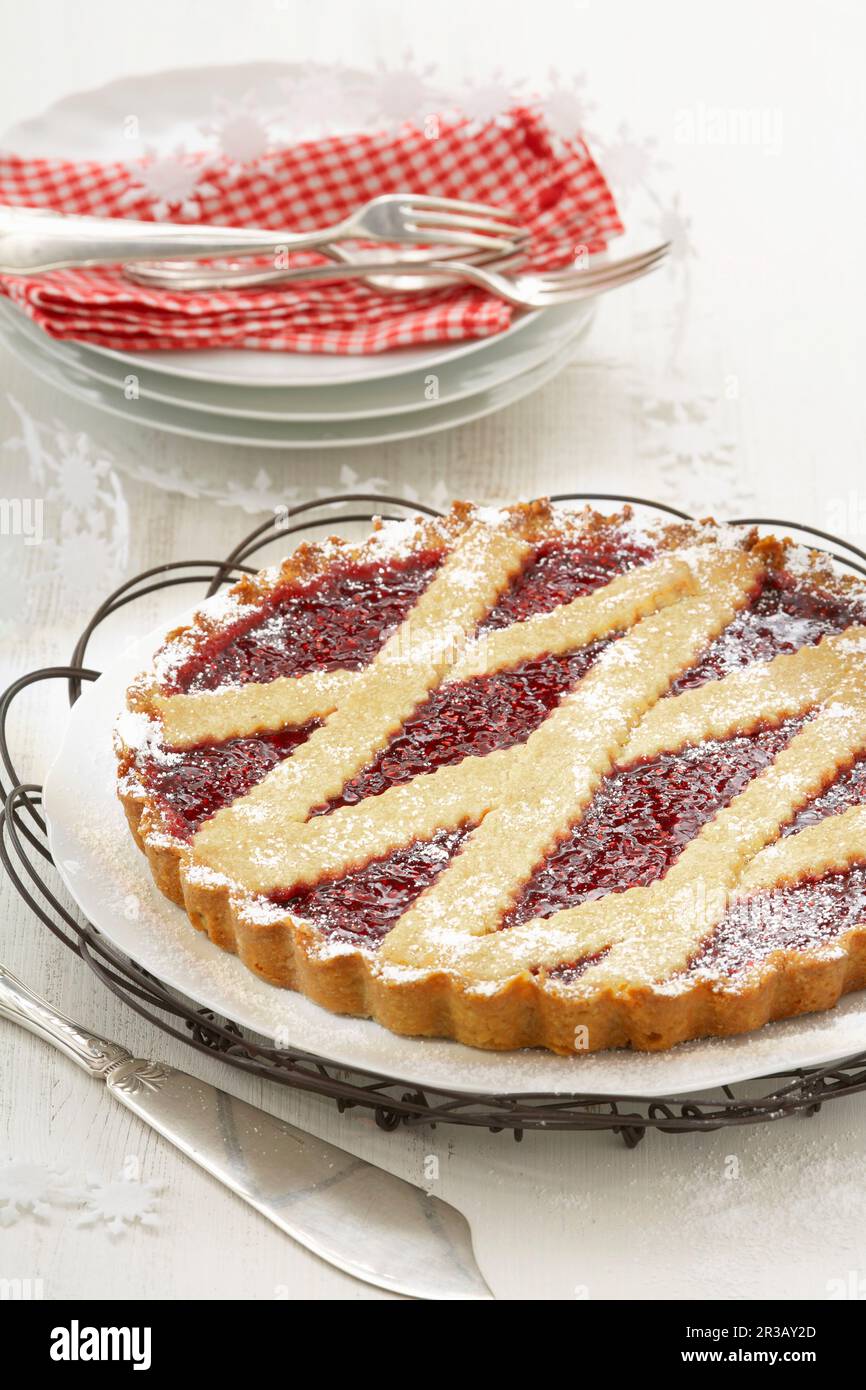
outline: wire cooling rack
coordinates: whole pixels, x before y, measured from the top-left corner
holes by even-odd
[[[15,888],[40,921],[85,962],[99,980],[162,1032],[245,1072],[334,1100],[341,1110],[358,1107],[373,1111],[378,1126],[391,1131],[402,1125],[451,1124],[511,1132],[518,1140],[526,1129],[615,1131],[633,1148],[650,1128],[672,1134],[770,1121],[797,1114],[815,1114],[825,1102],[866,1090],[866,1051],[834,1064],[783,1072],[697,1096],[676,1095],[650,1099],[626,1095],[472,1094],[411,1086],[395,1077],[343,1069],[324,1059],[299,1050],[279,1048],[196,1005],[125,956],[57,895],[58,878],[48,847],[40,786],[20,782],[9,749],[6,724],[12,701],[37,682],[65,680],[71,705],[80,697],[84,682],[95,681],[100,673],[84,664],[92,634],[111,614],[155,591],[187,584],[202,586],[206,598],[257,567],[245,563],[273,540],[384,515],[391,519],[420,512],[436,516],[435,509],[398,498],[364,494],[343,494],[292,506],[244,536],[224,560],[186,560],[149,569],[123,584],[103,601],[74,645],[70,664],[33,671],[13,682],[0,698],[0,797],[0,859]],[[866,576],[866,553],[828,532],[776,518],[736,518],[734,523],[782,528],[820,542],[825,553],[849,569]],[[694,519],[679,509],[638,497],[595,493],[557,495],[555,502],[627,503],[685,520]]]

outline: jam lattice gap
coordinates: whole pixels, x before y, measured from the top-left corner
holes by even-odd
[[[583,677],[612,639],[605,639],[564,655],[548,655],[500,672],[440,686],[423,701],[371,764],[345,785],[340,795],[312,813],[323,814],[338,806],[354,804],[439,767],[451,765],[468,756],[482,756],[522,743],[540,726],[565,693]]]
[[[772,571],[764,576],[752,601],[734,620],[691,669],[672,684],[670,694],[675,695],[711,680],[719,679],[754,662],[765,662],[781,654],[791,653],[818,642],[825,636],[840,633],[852,626],[866,621],[866,609],[842,598],[805,585],[800,579],[784,571]]]
[[[297,676],[319,670],[356,670],[367,664],[399,624],[403,622],[441,563],[442,553],[427,551],[383,562],[341,564],[305,583],[276,588],[266,601],[204,644],[176,671],[165,693],[190,693],[255,682],[266,682],[281,676]]]
[[[420,893],[433,884],[450,862],[473,827],[466,825],[453,830],[440,830],[432,839],[402,847],[348,874],[311,885],[270,895],[270,902],[313,924],[327,939],[349,941],[375,948]]]
[[[169,828],[182,839],[188,840],[205,820],[246,793],[309,737],[320,721],[311,721],[305,725],[179,749],[166,748],[142,763],[142,777],[163,809]]]
[[[780,950],[816,950],[824,947],[853,927],[866,924],[866,868],[860,865],[816,879],[758,893],[732,905],[689,964],[686,974],[692,976],[703,973],[735,979]]]

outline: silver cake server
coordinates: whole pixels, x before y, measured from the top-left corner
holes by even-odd
[[[371,1164],[326,1143],[182,1071],[159,1062],[134,1058],[126,1048],[93,1034],[62,1015],[0,965],[0,1014],[51,1042],[92,1076],[103,1080],[114,1097],[286,1233],[326,1261],[360,1279],[393,1292],[430,1300],[489,1299],[493,1297],[474,1260],[468,1223],[456,1208]]]

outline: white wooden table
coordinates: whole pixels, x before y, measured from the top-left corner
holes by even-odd
[[[620,177],[648,154],[661,192],[657,219],[686,218],[678,233],[694,248],[675,273],[608,300],[574,364],[533,398],[459,431],[381,449],[285,455],[221,449],[120,427],[49,392],[8,356],[0,357],[0,464],[3,495],[45,497],[45,541],[37,547],[0,535],[0,590],[3,678],[68,657],[71,640],[107,588],[148,565],[198,552],[221,554],[261,517],[271,498],[361,483],[442,501],[451,496],[491,500],[563,490],[636,492],[716,515],[758,513],[805,519],[863,542],[866,529],[862,230],[864,225],[862,19],[854,4],[729,4],[722,19],[702,6],[573,3],[524,8],[441,0],[431,10],[380,0],[373,6],[271,2],[150,4],[145,24],[120,25],[108,0],[80,9],[34,0],[6,15],[0,127],[75,88],[169,64],[287,57],[399,65],[408,46],[417,62],[486,79],[489,66],[466,67],[483,48],[484,24],[497,25],[489,65],[535,84],[574,62],[585,74],[590,128],[602,134]],[[506,1137],[447,1130],[382,1135],[366,1117],[267,1089],[163,1041],[112,997],[40,927],[3,884],[2,960],[64,1009],[143,1055],[154,1053],[201,1073],[404,1175],[421,1179],[427,1155],[439,1157],[438,1193],[460,1203],[472,1220],[480,1263],[500,1297],[820,1297],[866,1290],[866,1100],[837,1103],[816,1119],[676,1140],[653,1134],[633,1153],[612,1137],[529,1135],[520,1147]],[[123,1171],[162,1190],[151,1194],[158,1225],[132,1223],[114,1237],[103,1220],[79,1227],[75,1207],[0,1225],[0,1278],[41,1279],[44,1297],[381,1298],[385,1296],[333,1271],[271,1228],[113,1103],[100,1088],[30,1035],[0,1026],[0,1160],[63,1168],[102,1184]],[[22,772],[39,781],[64,721],[64,691],[45,687],[23,702],[12,724]],[[124,633],[153,623],[158,605],[96,641],[96,663]]]

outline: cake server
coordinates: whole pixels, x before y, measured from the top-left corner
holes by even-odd
[[[61,1014],[0,965],[0,1015],[49,1041],[96,1079],[102,1080],[116,1099],[295,1240],[331,1264],[364,1281],[393,1292],[430,1300],[489,1299],[493,1297],[474,1260],[468,1223],[454,1207],[374,1165],[329,1144],[178,1069],[159,1062],[136,1058],[123,1046],[94,1034]]]

